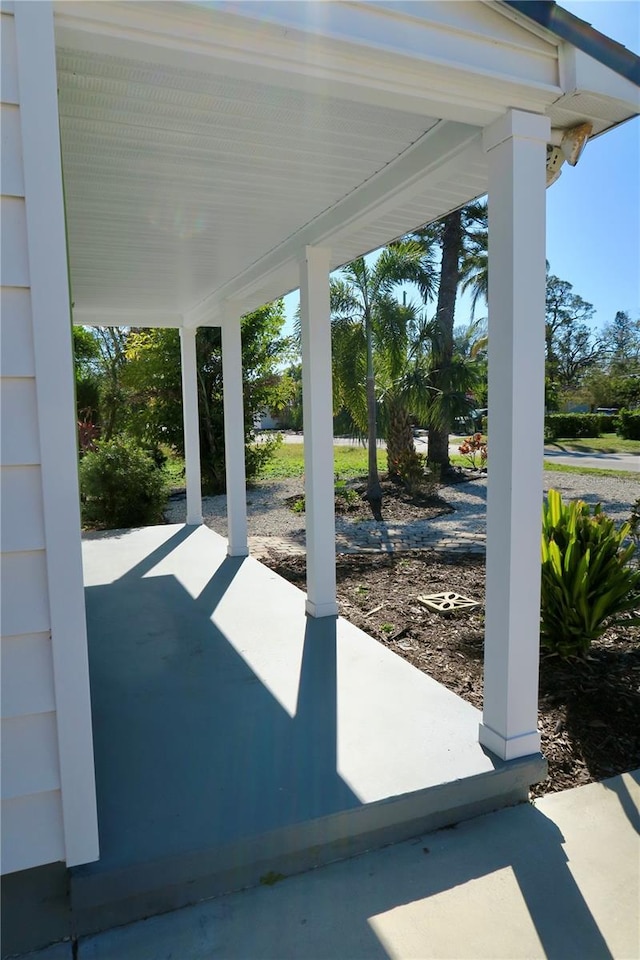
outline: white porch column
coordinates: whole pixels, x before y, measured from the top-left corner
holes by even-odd
[[[221,328],[222,344],[226,483],[227,493],[228,556],[248,556],[244,430],[243,385],[240,313],[228,303]]]
[[[501,759],[509,760],[540,751],[538,725],[539,626],[541,562],[540,551],[544,421],[545,239],[546,143],[550,135],[550,120],[542,116],[512,110],[483,131],[489,166],[489,405],[490,445],[487,514],[487,576],[484,705],[479,741]]]
[[[335,555],[335,524],[330,307],[329,290],[330,250],[307,246],[300,267],[303,409],[305,472],[307,579],[306,612],[316,618],[337,615]]]
[[[202,523],[202,506],[200,452],[196,348],[196,329],[180,327],[180,334],[183,414],[185,459],[187,514],[187,524],[197,525]]]

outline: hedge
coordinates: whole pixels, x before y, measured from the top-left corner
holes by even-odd
[[[617,431],[618,435],[625,439],[636,440],[640,440],[640,410],[631,411],[633,410],[622,409],[617,416]]]
[[[601,421],[601,432],[606,434],[609,433],[615,433],[618,426],[618,413],[614,414],[598,414]]]
[[[602,421],[610,419],[605,415],[595,414],[550,414],[545,417],[545,438],[550,441],[559,438],[573,439],[582,438],[592,438],[600,436],[603,429]]]

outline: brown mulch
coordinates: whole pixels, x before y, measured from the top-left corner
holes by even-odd
[[[380,481],[383,493],[381,512],[383,521],[404,522],[431,519],[440,515],[453,512],[452,507],[438,495],[435,487],[413,494],[408,493],[400,484],[383,477]],[[347,497],[337,492],[335,498],[335,514],[345,515],[355,522],[374,519],[371,505],[365,497],[366,491],[366,484],[359,481],[351,481],[345,485]],[[305,501],[301,490],[299,495],[286,498],[285,502],[292,510],[299,510],[299,505]],[[468,480],[472,474],[464,474],[463,479]]]
[[[338,597],[342,616],[481,710],[482,706],[485,566],[483,557],[448,555],[430,552],[341,556],[337,560]],[[593,647],[585,660],[567,662],[542,654],[540,678],[540,724],[543,752],[549,762],[548,778],[532,788],[532,796],[559,791],[640,767],[640,627],[611,627]],[[479,608],[444,615],[430,611],[417,601],[417,596],[445,591],[453,591],[481,602]],[[290,556],[273,552],[262,562],[304,590],[306,573],[304,556]],[[387,501],[387,512],[395,513]]]

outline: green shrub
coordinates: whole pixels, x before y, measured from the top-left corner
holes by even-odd
[[[572,439],[598,437],[602,431],[602,416],[598,414],[548,414],[545,418],[545,439],[552,440],[559,438]]]
[[[640,549],[640,496],[635,502],[632,508],[632,511],[628,522],[630,527],[630,536],[634,542],[637,549]]]
[[[600,413],[598,415],[600,419],[600,430],[602,434],[615,433],[618,426],[618,414],[604,414]]]
[[[245,445],[245,467],[247,483],[252,483],[255,479],[263,474],[266,466],[274,457],[276,453],[283,443],[283,436],[279,433],[268,435],[262,435],[259,440],[253,443]]]
[[[80,482],[82,517],[84,523],[108,529],[147,525],[162,521],[166,495],[165,481],[162,470],[157,467],[152,458],[129,439],[119,437],[108,441],[98,443],[95,450],[86,453],[80,464]]]
[[[590,512],[589,506],[580,500],[564,505],[560,493],[552,488],[543,507],[542,558],[541,636],[542,647],[564,658],[585,654],[593,640],[598,638],[619,614],[636,610],[640,605],[640,570],[632,568],[628,563],[635,550],[634,544],[622,546],[630,531],[630,523],[618,526],[603,513],[599,504]]]
[[[622,409],[617,416],[618,425],[617,426],[617,431],[620,436],[625,439],[636,440],[640,440],[640,410],[633,410]]]

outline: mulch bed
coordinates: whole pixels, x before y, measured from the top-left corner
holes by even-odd
[[[483,557],[416,552],[412,553],[339,556],[337,563],[338,596],[341,615],[476,707],[482,708],[485,566]],[[531,789],[534,797],[599,780],[640,767],[640,627],[611,627],[583,660],[567,662],[542,654],[540,680],[540,724],[543,752],[550,766],[546,780]],[[447,589],[481,602],[478,608],[444,615],[430,611],[417,601],[417,595],[438,593]],[[263,561],[275,571],[304,590],[306,577],[305,558],[273,552]],[[403,519],[386,500],[389,519]]]
[[[383,494],[381,512],[383,521],[403,522],[430,519],[452,511],[451,506],[439,496],[435,488],[411,495],[398,483],[382,478],[381,483]],[[374,520],[371,504],[365,499],[366,484],[359,481],[351,481],[345,484],[345,489],[352,495],[346,497],[337,491],[335,499],[335,510],[337,515],[346,516],[354,522]],[[293,510],[298,510],[300,503],[304,500],[301,482],[301,491],[299,495],[288,497],[284,502]],[[461,475],[461,479],[468,480],[472,474]]]

